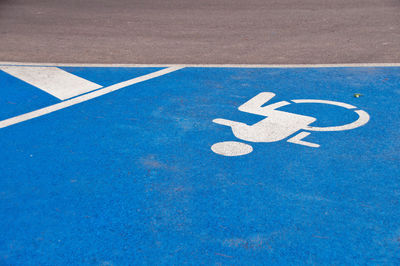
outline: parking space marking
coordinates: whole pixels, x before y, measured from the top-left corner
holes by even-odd
[[[77,76],[65,71],[57,67],[37,67],[15,66],[0,66],[0,70],[1,70],[19,79],[44,91],[56,97],[61,100],[65,100],[103,87],[103,86]]]
[[[103,88],[62,102],[27,113],[4,120],[0,122],[0,128],[2,128],[35,118],[39,117],[43,115],[51,113],[55,111],[60,110],[73,105],[89,100],[106,94],[126,87],[131,85],[151,79],[182,69],[182,67],[170,67],[142,76],[138,77],[125,81]]]
[[[193,264],[217,264],[221,259],[208,255],[213,250],[232,257],[232,264],[256,264],[260,261],[297,264],[314,254],[311,260],[318,263],[329,258],[343,264],[359,259],[361,263],[377,257],[383,264],[393,264],[400,253],[396,239],[400,225],[400,213],[395,211],[400,198],[399,135],[400,67],[345,67],[341,64],[331,68],[280,68],[272,66],[263,68],[183,67],[183,65],[156,67],[57,67],[104,87],[63,101],[29,84],[0,71],[0,128],[1,165],[0,220],[2,239],[0,250],[6,264],[13,265],[28,259],[34,263],[68,264],[72,261],[87,263],[139,264],[144,260],[150,264],[169,264],[189,258]]]

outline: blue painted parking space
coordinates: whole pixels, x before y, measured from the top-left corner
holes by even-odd
[[[101,265],[184,264],[250,265],[255,264],[394,264],[400,263],[400,173],[399,161],[400,67],[241,68],[235,67],[53,67],[31,75],[23,66],[0,67],[0,170],[0,261],[6,265],[30,264],[34,265],[85,264]],[[82,84],[87,90],[70,94],[76,84]]]

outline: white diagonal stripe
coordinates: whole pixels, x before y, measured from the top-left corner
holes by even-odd
[[[144,81],[164,75],[178,70],[184,67],[171,67],[164,69],[142,76],[135,78],[106,87],[93,92],[88,93],[84,95],[43,108],[27,113],[4,120],[0,122],[0,128],[4,128],[9,126],[38,117],[45,115],[70,106],[101,96],[106,94],[123,88]]]
[[[0,70],[1,70],[17,78],[42,90],[62,100],[68,99],[94,90],[101,88],[102,86],[67,72],[57,67],[42,67],[10,66],[0,66]]]

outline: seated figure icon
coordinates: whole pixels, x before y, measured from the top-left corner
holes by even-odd
[[[282,101],[262,107],[262,106],[276,95],[271,92],[262,92],[257,95],[239,107],[239,111],[265,116],[266,118],[252,125],[220,118],[214,119],[213,123],[231,127],[234,136],[242,140],[250,142],[274,142],[289,138],[287,141],[293,143],[317,148],[321,145],[302,140],[310,134],[308,131],[336,131],[347,130],[362,126],[369,121],[369,116],[365,111],[359,110],[355,110],[359,117],[356,121],[346,125],[331,127],[313,127],[309,125],[315,121],[316,118],[278,110],[276,109],[291,104],[286,101]],[[233,141],[227,141],[214,144],[211,148],[217,154],[228,156],[235,156],[244,155],[252,152],[253,148],[249,145],[244,143]],[[334,105],[350,109],[356,109],[356,107],[345,103],[323,100],[301,99],[291,101],[295,103],[318,103]]]

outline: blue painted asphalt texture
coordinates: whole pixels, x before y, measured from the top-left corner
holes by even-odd
[[[5,265],[66,265],[91,264],[95,265],[186,264],[248,265],[257,264],[400,264],[400,172],[399,161],[400,67],[318,68],[202,68],[188,67],[166,75],[127,87],[117,91],[41,117],[0,129],[0,264]],[[264,117],[238,111],[239,106],[261,92],[272,92],[277,95],[270,102],[295,99],[324,99],[352,104],[370,114],[370,120],[366,125],[349,131],[327,132],[313,132],[304,140],[320,144],[318,149],[285,142],[251,143],[255,151],[245,156],[227,157],[213,153],[210,148],[215,143],[223,141],[237,141],[230,128],[212,122],[216,117],[253,124]],[[57,98],[0,71],[0,117],[4,119],[60,102]],[[358,118],[354,112],[337,106],[318,104],[291,104],[278,110],[315,117],[314,126],[331,126],[349,123]],[[62,67],[68,72],[105,86],[156,71],[161,68],[106,68]],[[362,93],[361,97],[355,98],[353,93]]]

